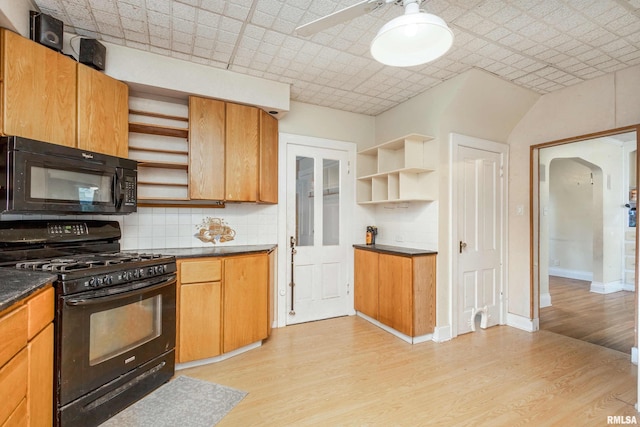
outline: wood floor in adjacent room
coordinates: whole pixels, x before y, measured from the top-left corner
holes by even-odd
[[[531,333],[506,326],[499,326],[464,335],[444,343],[429,342],[411,345],[358,317],[351,316],[273,329],[272,337],[259,348],[215,364],[180,370],[176,374],[207,380],[248,392],[247,396],[220,422],[219,426],[483,426],[513,426],[518,425],[553,426],[607,426],[607,416],[635,416],[637,366],[630,363],[629,356],[620,352],[546,331]]]
[[[552,306],[540,309],[540,329],[582,340],[630,354],[634,341],[635,292],[621,291],[605,295],[590,292],[590,282],[572,279],[550,276],[549,281]]]

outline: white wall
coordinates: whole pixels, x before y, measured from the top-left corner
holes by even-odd
[[[509,136],[508,141],[511,147],[510,155],[509,224],[509,272],[510,296],[509,312],[528,318],[536,318],[530,293],[531,289],[531,269],[529,227],[531,219],[529,213],[529,197],[530,149],[532,145],[628,126],[640,123],[640,70],[640,66],[635,66],[542,96],[517,125]],[[518,205],[525,206],[525,215],[517,216],[514,213]]]
[[[625,174],[628,170],[623,163],[628,160],[624,153],[622,142],[610,137],[605,137],[540,149],[540,166],[546,171],[544,177],[540,179],[539,191],[540,209],[540,292],[542,301],[548,294],[548,274],[593,281],[596,286],[606,286],[610,289],[622,287],[624,229],[628,211],[623,207],[626,202],[626,191],[628,178]],[[584,215],[579,215],[579,206],[587,207]],[[553,187],[559,192],[557,200],[553,200]],[[555,230],[552,222],[556,221]]]
[[[451,233],[449,150],[449,136],[452,132],[504,143],[514,127],[540,96],[484,71],[474,69],[441,84],[376,117],[376,144],[397,138],[409,133],[420,133],[433,136],[437,139],[437,152],[433,154],[438,157],[438,190],[437,201],[425,204],[413,203],[405,210],[397,209],[391,211],[383,207],[371,208],[376,222],[383,225],[379,227],[381,242],[401,246],[438,250],[437,273],[437,328],[444,330],[452,326],[452,317],[450,296],[452,292],[451,275],[453,247],[449,237]],[[403,242],[395,240],[398,235],[402,236]]]
[[[29,37],[29,10],[37,10],[30,0],[0,0],[0,27],[7,28],[20,34],[26,37]]]
[[[332,140],[344,141],[356,143],[359,147],[375,143],[375,117],[337,110],[294,101],[291,101],[289,112],[279,120],[279,131],[284,133],[311,136]]]
[[[589,166],[573,158],[554,158],[549,162],[547,183],[549,188],[548,204],[544,204],[541,193],[541,207],[542,215],[540,222],[547,220],[549,228],[548,240],[541,232],[541,240],[546,240],[549,246],[548,263],[550,270],[555,271],[557,276],[571,277],[578,275],[593,277],[593,250],[594,228],[592,223],[594,219],[594,210],[603,206],[594,206],[594,188],[595,184],[592,180],[593,171]],[[572,274],[565,276],[562,272]],[[601,178],[598,183],[602,184]]]

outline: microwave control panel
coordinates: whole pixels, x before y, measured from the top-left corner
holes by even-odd
[[[125,194],[124,204],[127,205],[135,206],[137,201],[136,188],[136,181],[135,177],[131,176],[127,176],[125,179],[125,186],[124,190]]]

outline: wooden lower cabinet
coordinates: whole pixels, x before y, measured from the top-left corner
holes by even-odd
[[[354,259],[354,280],[355,284],[354,299],[355,310],[360,312],[376,320],[379,320],[378,309],[379,302],[378,287],[378,274],[379,254],[375,252],[362,250],[355,250]]]
[[[410,256],[389,254],[366,250],[355,249],[355,306],[356,310],[410,337],[422,336],[433,332],[435,325],[436,254]]]
[[[221,281],[213,282],[182,284],[180,291],[181,304],[183,308],[180,312],[180,324],[185,326],[180,329],[179,356],[179,362],[184,362],[217,356],[221,354],[221,303]]]
[[[228,352],[261,340],[267,338],[268,334],[268,282],[269,266],[267,254],[261,254],[225,258],[223,305],[223,352]]]
[[[275,265],[273,252],[247,255],[201,258],[178,260],[178,288],[177,363],[183,363],[215,357],[261,340],[267,338],[270,313],[269,302],[269,290],[272,285],[271,274]]]
[[[53,374],[54,370],[52,352],[54,341],[54,327],[51,322],[47,327],[34,338],[28,345],[29,368],[28,373],[28,409],[30,424],[32,426],[51,426],[53,422],[52,404]]]
[[[178,314],[177,343],[177,362],[181,363],[218,356],[221,352],[221,294],[222,260],[218,259],[204,258],[205,259],[178,260]]]
[[[51,426],[53,421],[53,330],[54,296],[53,288],[49,285],[44,289],[0,313],[0,341],[10,345],[3,346],[0,352],[0,395],[2,399],[0,406],[0,425]]]

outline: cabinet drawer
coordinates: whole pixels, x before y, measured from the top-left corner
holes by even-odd
[[[4,427],[23,426],[32,425],[28,423],[28,413],[27,400],[28,399],[24,398],[2,426]]]
[[[28,339],[30,340],[49,324],[53,321],[54,315],[54,289],[50,286],[49,288],[30,299],[27,305],[28,309]]]
[[[25,397],[27,390],[28,369],[27,350],[25,348],[0,369],[0,396],[2,396],[2,404],[0,404],[0,424],[4,423],[7,419],[14,411]]]
[[[221,260],[216,259],[214,260],[184,261],[180,263],[180,281],[182,284],[187,283],[195,283],[217,281],[221,280],[221,274],[222,264]]]
[[[27,306],[23,305],[19,308],[12,311],[0,318],[0,337],[2,337],[2,345],[0,345],[0,367],[8,361],[17,353],[26,346],[28,337],[27,318]]]

